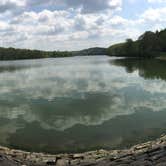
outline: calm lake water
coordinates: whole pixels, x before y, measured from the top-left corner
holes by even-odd
[[[103,148],[107,149],[124,148],[142,142],[159,137],[161,134],[166,133],[166,61],[156,60],[120,59],[111,58],[106,56],[94,56],[90,57],[77,57],[50,59],[0,62],[0,145],[31,151],[43,151],[52,153],[67,152],[78,152]]]

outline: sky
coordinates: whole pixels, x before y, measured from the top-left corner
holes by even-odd
[[[113,44],[124,41],[128,38],[136,39],[143,33],[150,30],[153,31],[160,30],[166,28],[166,0],[0,0],[0,46],[5,47],[26,48],[30,49],[51,50],[78,50],[93,47],[107,47]]]

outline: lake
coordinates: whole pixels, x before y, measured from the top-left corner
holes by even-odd
[[[166,61],[151,59],[147,60],[111,58],[106,56],[82,56],[78,57],[33,60],[7,61],[0,61],[0,145],[30,151],[55,153],[68,152],[80,152],[99,149],[116,149],[129,147],[135,144],[147,141],[158,137],[162,134],[166,133]]]

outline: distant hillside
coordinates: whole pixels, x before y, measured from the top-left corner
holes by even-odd
[[[166,57],[166,28],[165,30],[153,32],[149,31],[146,32],[142,35],[135,41],[131,39],[127,39],[126,42],[113,45],[108,48],[103,48],[97,47],[86,49],[79,51],[44,51],[36,50],[22,49],[8,48],[4,48],[0,47],[0,60],[8,60],[29,59],[46,58],[67,57],[76,56],[97,55],[107,55],[111,56],[132,57],[162,57]]]
[[[127,39],[125,43],[122,43],[110,46],[108,49],[108,55],[112,56],[116,56],[135,57],[151,57],[162,56],[166,56],[166,28],[165,30],[153,32],[149,31],[146,32],[142,35],[135,41],[134,41],[131,39]]]
[[[72,51],[74,52],[68,51],[46,51],[34,50],[24,49],[8,48],[4,48],[0,47],[0,60],[14,60],[27,59],[31,59],[48,58],[66,57],[77,56],[94,55],[106,55],[106,53],[107,49],[105,48],[97,48],[99,47],[87,49],[79,51]]]
[[[74,51],[71,53],[75,56],[79,56],[78,55],[80,56],[91,55],[107,55],[107,48],[94,47],[94,48],[85,49],[80,51]]]
[[[71,52],[63,51],[64,52],[56,51],[44,51],[36,50],[22,49],[8,48],[4,48],[0,47],[0,60],[14,60],[27,59],[31,59],[46,58],[50,58],[63,57],[67,57],[72,56],[72,53]]]

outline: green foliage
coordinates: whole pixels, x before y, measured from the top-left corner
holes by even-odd
[[[73,51],[72,54],[76,56],[79,55],[79,56],[92,55],[107,55],[107,49],[106,48],[94,47],[96,48],[91,48],[79,51]]]
[[[125,56],[126,52],[125,51],[125,43],[119,43],[121,44],[116,44],[108,48],[108,51],[107,51],[109,55],[114,56]]]
[[[137,39],[139,40],[134,41],[131,39],[127,39],[125,43],[116,44],[106,49],[107,48],[102,48],[98,47],[86,49],[85,50],[68,52],[69,51],[46,51],[34,50],[22,49],[8,48],[4,48],[0,47],[0,60],[7,60],[28,59],[46,58],[67,57],[73,56],[98,55],[108,55],[112,56],[131,57],[148,57],[161,56],[165,56],[166,54],[166,28],[165,30],[153,32],[148,31],[146,32]]]
[[[146,32],[137,39],[139,40],[133,41],[131,40],[133,39],[127,39],[125,43],[117,44],[112,46],[108,48],[108,54],[111,56],[116,56],[135,57],[151,57],[158,56],[162,55],[166,53],[166,29],[159,32],[158,31],[154,32],[156,33],[148,31]]]
[[[22,49],[8,48],[4,48],[0,47],[0,60],[14,60],[27,59],[31,59],[48,58],[66,57],[76,56],[92,55],[105,55],[107,54],[106,51],[108,49],[104,48],[92,48],[80,51],[75,51],[71,52],[67,51],[46,51],[34,50]]]
[[[46,58],[50,57],[54,58],[57,57],[67,57],[72,56],[72,53],[71,52],[67,52],[63,51],[65,52],[55,51],[44,51],[34,50],[22,49],[8,48],[4,48],[0,47],[0,60],[10,60],[27,59],[31,59]]]

